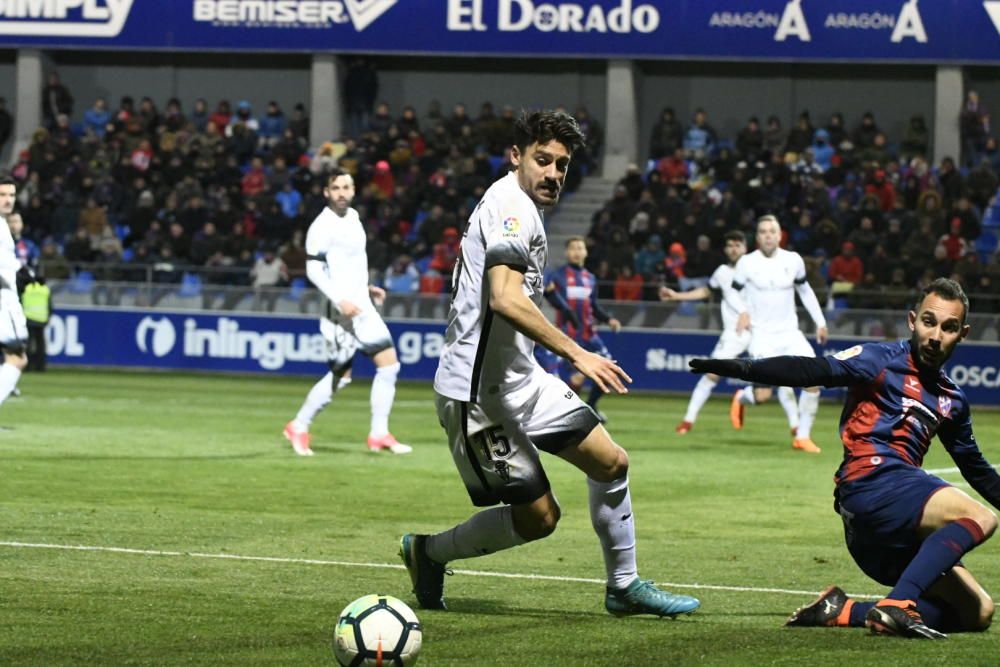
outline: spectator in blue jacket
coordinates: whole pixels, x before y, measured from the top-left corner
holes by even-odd
[[[276,101],[269,101],[266,114],[259,121],[259,125],[258,134],[261,148],[270,149],[282,139],[287,123],[282,110]]]
[[[106,134],[107,126],[111,119],[111,115],[104,98],[99,97],[95,99],[93,106],[85,111],[83,120],[84,130],[92,133],[99,138],[103,138]]]
[[[717,139],[716,131],[707,123],[707,113],[700,108],[695,111],[692,124],[684,136],[683,147],[688,154],[699,158],[711,153],[715,146]]]
[[[284,216],[289,219],[294,219],[298,214],[302,201],[302,195],[293,186],[292,182],[289,180],[284,183],[283,189],[274,197],[279,205]]]
[[[831,162],[832,158],[835,153],[835,149],[830,145],[829,138],[829,134],[827,130],[820,128],[815,131],[812,146],[814,160],[821,168],[824,173],[831,167]]]

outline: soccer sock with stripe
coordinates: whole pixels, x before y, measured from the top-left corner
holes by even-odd
[[[837,626],[861,627],[865,627],[867,613],[875,604],[875,602],[860,602],[853,600],[849,600],[845,606],[837,620]]]
[[[797,402],[794,390],[790,387],[779,387],[776,392],[778,400],[785,412],[791,429],[797,429],[799,425],[800,415],[799,403]]]
[[[425,544],[426,555],[432,560],[444,564],[454,560],[481,556],[517,546],[526,542],[514,529],[512,509],[509,505],[480,511],[464,522],[446,531],[427,537]]]
[[[396,391],[396,380],[401,366],[397,363],[377,368],[371,389],[371,418],[370,435],[376,437],[385,436],[389,431],[388,422]]]
[[[294,421],[295,427],[301,431],[308,431],[312,421],[330,402],[334,394],[352,381],[349,377],[341,377],[334,387],[334,374],[330,371],[318,381],[309,392]]]
[[[15,388],[21,375],[21,370],[12,364],[4,363],[0,369],[0,405],[8,398]]]
[[[637,571],[635,545],[635,526],[627,476],[611,482],[599,482],[588,478],[590,514],[593,527],[599,538],[602,548],[606,568],[608,588],[624,589],[638,578]]]
[[[943,573],[948,571],[960,560],[962,556],[984,540],[984,535],[980,526],[972,519],[964,518],[950,523],[934,532],[924,540],[917,554],[905,569],[894,587],[885,597],[894,600],[910,600],[917,601],[924,593]]]
[[[703,375],[698,382],[692,393],[683,421],[694,423],[700,410],[708,399],[717,382],[712,380],[707,376]]]
[[[811,429],[815,419],[818,410],[819,398],[819,391],[811,392],[804,389],[800,392],[798,407],[799,420],[796,437],[802,439],[811,439]]]

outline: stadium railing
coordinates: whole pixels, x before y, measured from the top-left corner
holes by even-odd
[[[155,262],[150,264],[71,264],[68,277],[49,280],[55,306],[87,306],[173,310],[201,310],[317,316],[326,308],[323,296],[303,277],[293,277],[287,285],[253,287],[246,267],[222,267],[212,268]],[[901,291],[855,289],[849,295],[826,299],[824,310],[831,334],[879,339],[907,338],[906,313],[915,298],[916,290]],[[603,299],[602,304],[628,328],[686,331],[721,331],[722,323],[719,304],[709,302],[661,302],[657,300],[621,301]],[[388,291],[382,310],[385,317],[395,319],[446,320],[450,294]],[[970,339],[994,342],[1000,341],[1000,294],[972,294]],[[811,334],[815,330],[807,313],[800,308],[799,316],[805,331]],[[646,285],[643,295],[655,299],[655,286]],[[546,301],[542,306],[549,316],[554,315]],[[379,276],[373,276],[373,284],[379,284]]]

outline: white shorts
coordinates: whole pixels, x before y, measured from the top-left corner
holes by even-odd
[[[788,355],[795,356],[816,357],[815,351],[803,334],[799,329],[785,332],[772,332],[753,334],[749,348],[749,356],[754,359]]]
[[[749,348],[751,340],[751,336],[750,332],[746,330],[739,334],[729,330],[724,330],[710,356],[713,359],[729,359],[738,357],[746,352]]]
[[[550,485],[540,461],[539,449],[554,454],[582,442],[599,423],[597,416],[562,380],[537,368],[528,382],[516,390],[488,395],[475,404],[436,395],[436,405],[440,423],[446,430],[453,458],[475,506],[530,503],[549,491]]]
[[[24,345],[28,338],[27,323],[17,293],[13,289],[2,288],[0,292],[0,345],[9,346]]]
[[[327,319],[332,323],[338,325],[356,339],[359,349],[365,354],[370,357],[386,349],[393,347],[393,341],[388,328],[377,311],[365,309],[359,314],[352,318],[345,317],[335,310],[331,308]]]
[[[339,375],[351,368],[354,356],[358,348],[357,339],[341,326],[326,318],[320,318],[320,330],[325,340],[328,358],[328,366],[332,372]]]

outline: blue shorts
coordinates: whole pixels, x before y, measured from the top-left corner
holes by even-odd
[[[577,372],[570,362],[558,356],[543,346],[536,344],[534,348],[534,357],[539,364],[547,373],[556,374],[564,381],[568,383],[571,376]],[[580,346],[589,351],[610,358],[610,354],[606,346],[599,336],[595,335],[588,340],[574,339]]]
[[[562,359],[557,355],[541,345],[536,343],[534,347],[534,357],[539,364],[546,373],[554,374],[558,372]]]
[[[598,354],[610,359],[610,353],[603,341],[597,334],[588,339],[574,338],[574,341],[587,351]],[[568,384],[570,377],[578,372],[568,360],[557,357],[559,362],[558,369],[558,375]]]
[[[840,486],[835,492],[835,506],[843,520],[848,550],[862,571],[876,581],[887,586],[893,586],[921,546],[922,540],[917,531],[927,502],[934,493],[951,485],[943,480],[913,466],[889,463],[883,468],[860,480]]]

